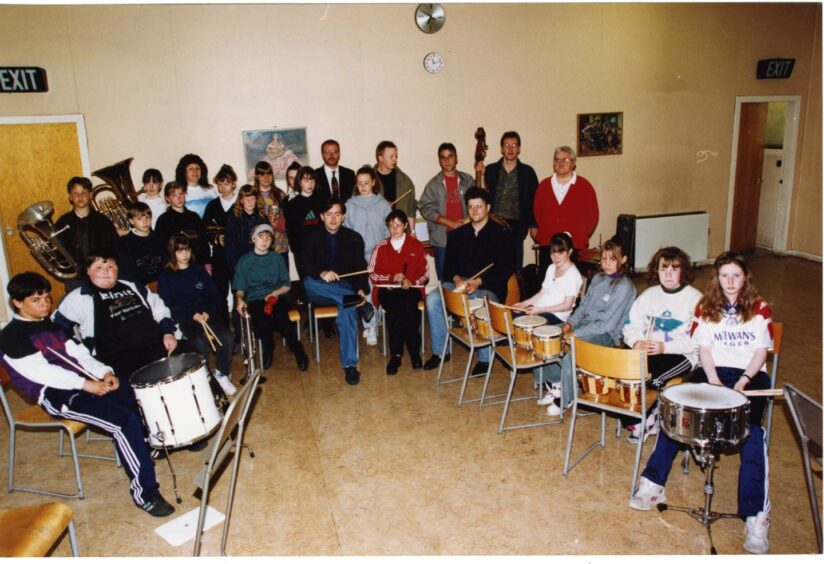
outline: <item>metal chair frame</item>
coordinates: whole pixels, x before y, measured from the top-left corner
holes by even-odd
[[[439,282],[438,286],[443,306],[443,313],[447,331],[443,349],[440,353],[440,360],[436,383],[436,387],[445,384],[461,381],[462,384],[457,406],[481,401],[481,397],[464,401],[464,396],[471,366],[476,350],[492,346],[490,341],[476,335],[471,325],[471,318],[469,306],[469,295],[462,293],[458,293],[443,287],[443,284]],[[463,376],[446,380],[441,380],[447,350],[451,350],[453,340],[468,348],[469,352]],[[450,321],[450,315],[456,315],[462,323],[463,327],[452,327]],[[485,379],[489,377],[495,357],[491,356]]]
[[[533,352],[519,347],[515,344],[512,315],[511,311],[504,306],[484,298],[485,304],[489,313],[491,329],[495,335],[500,335],[500,339],[493,339],[493,348],[494,354],[510,371],[510,378],[507,393],[487,397],[493,399],[504,397],[506,399],[487,403],[486,406],[504,404],[498,431],[499,435],[502,431],[560,424],[564,421],[563,414],[556,420],[534,422],[518,425],[505,426],[506,419],[511,403],[520,401],[541,399],[541,388],[529,395],[512,398],[519,370],[529,370],[561,362],[562,357],[544,360],[534,356]],[[484,407],[489,382],[491,375],[491,370],[485,380],[481,396],[480,407]],[[499,347],[497,342],[506,342],[506,347]]]
[[[314,341],[315,347],[315,362],[320,363],[320,340],[318,336],[318,319],[337,318],[338,313],[338,309],[337,305],[324,305],[316,306],[311,302],[307,302],[307,306],[310,328],[310,341]],[[359,338],[356,331],[356,351],[359,357]]]
[[[822,405],[800,390],[792,384],[788,383],[783,386],[784,396],[800,441],[805,477],[819,552],[822,552],[822,530],[820,514],[811,464],[810,445],[815,448],[819,465],[821,464],[822,434]]]
[[[425,353],[425,332],[426,330],[425,303],[423,299],[418,302],[418,309],[421,315],[420,323],[421,339],[420,353],[423,357]],[[380,321],[382,336],[382,355],[387,356],[387,335],[388,331],[386,323],[385,311],[381,305],[378,309],[380,316]]]
[[[646,352],[632,349],[618,349],[600,346],[573,337],[570,341],[570,352],[576,376],[579,369],[613,380],[621,379],[641,381],[641,400],[635,409],[617,399],[613,399],[611,392],[602,396],[591,396],[587,394],[575,394],[563,470],[563,478],[597,446],[605,447],[606,414],[623,415],[638,421],[641,435],[636,446],[629,499],[635,492],[646,431],[644,423],[648,408],[657,396],[656,392],[646,390],[646,379],[648,375]],[[570,465],[570,459],[579,406],[591,411],[596,410],[601,412],[601,428],[600,439],[589,445],[578,459]]]

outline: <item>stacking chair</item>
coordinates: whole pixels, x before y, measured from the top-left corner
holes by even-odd
[[[336,305],[332,305],[328,306],[324,305],[316,306],[311,302],[307,302],[310,328],[310,339],[314,340],[315,348],[315,361],[320,363],[320,340],[318,334],[318,319],[336,319],[338,314],[338,309]],[[359,351],[359,339],[356,339],[356,341]]]
[[[605,447],[606,414],[622,415],[637,420],[642,434],[637,444],[635,456],[629,498],[633,495],[636,485],[646,430],[644,425],[647,409],[657,397],[657,392],[646,390],[646,380],[648,376],[646,352],[632,349],[619,349],[595,345],[582,340],[571,338],[570,351],[576,376],[581,372],[585,374],[603,378],[607,393],[598,395],[583,393],[575,395],[565,456],[563,473],[564,477],[597,446]],[[578,412],[581,407],[590,411],[601,411],[601,426],[600,439],[592,443],[576,461],[570,464],[570,458],[577,418],[583,416]],[[640,402],[634,405],[623,402],[614,390],[617,379],[640,382]]]
[[[540,421],[517,425],[505,426],[508,411],[512,402],[541,399],[541,388],[528,395],[513,398],[513,393],[519,371],[527,370],[526,374],[532,377],[532,369],[560,362],[560,357],[548,360],[544,360],[534,355],[532,351],[516,346],[515,342],[511,311],[502,305],[485,299],[485,304],[489,313],[491,329],[493,333],[493,345],[495,357],[499,358],[510,370],[510,379],[507,393],[489,396],[489,400],[506,396],[505,399],[493,402],[487,402],[486,405],[504,404],[503,410],[498,430],[499,434],[506,430],[510,430],[557,424],[563,423],[563,414],[558,420]],[[480,406],[483,407],[487,398],[486,394],[491,374],[491,371],[487,373],[482,392]],[[500,340],[495,337],[501,336]]]
[[[810,460],[811,456],[815,458],[820,468],[822,461],[822,405],[791,384],[787,383],[783,387],[785,398],[793,420],[794,426],[800,441],[805,475],[819,552],[822,552],[822,529],[817,497]]]
[[[226,412],[218,432],[210,441],[203,467],[194,480],[195,485],[202,490],[201,501],[198,516],[198,521],[193,552],[193,556],[199,556],[203,531],[211,487],[222,465],[233,450],[232,469],[228,491],[220,550],[221,556],[226,556],[225,549],[233,504],[241,451],[244,446],[243,439],[247,418],[262,371],[256,369],[253,374],[235,397]],[[250,457],[254,457],[254,453],[250,450]]]
[[[462,385],[457,406],[461,406],[465,403],[479,402],[481,397],[465,401],[463,399],[475,351],[482,348],[491,346],[491,342],[487,339],[478,336],[473,330],[469,304],[469,297],[464,293],[458,293],[443,287],[442,283],[438,283],[444,308],[443,311],[447,332],[444,349],[433,353],[440,355],[440,363],[436,382],[436,386],[462,380]],[[441,379],[447,350],[450,350],[453,339],[469,349],[467,361],[463,376],[442,381]],[[459,327],[452,327],[450,320],[450,315],[456,315],[463,325]],[[491,356],[486,378],[488,378],[495,356]]]
[[[39,505],[8,509],[0,509],[0,531],[4,531],[0,538],[0,557],[46,557],[65,531],[68,530],[72,556],[79,557],[79,553],[72,510],[60,501]]]
[[[53,418],[38,405],[32,405],[14,415],[5,393],[5,387],[9,384],[10,379],[5,369],[0,366],[0,400],[10,428],[9,443],[9,473],[8,492],[21,491],[67,498],[73,498],[84,499],[84,493],[80,474],[79,461],[81,457],[119,461],[116,456],[105,456],[90,454],[78,454],[77,446],[75,437],[87,429],[87,424],[77,421]],[[37,431],[48,430],[58,432],[58,456],[64,456],[63,441],[64,433],[68,436],[73,464],[77,489],[76,493],[68,493],[24,487],[14,485],[14,478],[16,435],[17,430],[26,431],[34,431],[32,435],[41,436]]]

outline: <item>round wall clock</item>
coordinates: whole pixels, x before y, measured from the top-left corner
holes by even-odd
[[[439,31],[443,26],[445,22],[445,13],[443,7],[439,4],[419,4],[416,9],[415,14],[415,19],[417,27],[422,31],[429,34]]]
[[[438,73],[444,68],[445,64],[443,57],[439,53],[435,52],[429,52],[425,57],[423,61],[423,65],[426,71],[432,74]]]

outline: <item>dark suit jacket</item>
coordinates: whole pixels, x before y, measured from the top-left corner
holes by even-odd
[[[351,169],[339,165],[337,171],[341,200],[344,202],[352,195],[355,184],[355,172]],[[331,189],[323,166],[314,170],[317,177],[315,192],[321,196],[321,201],[325,203],[331,196]]]
[[[533,204],[538,183],[538,179],[534,169],[518,160],[517,168],[518,172],[518,184],[519,218],[520,232],[514,235],[524,240],[529,227],[536,227],[534,216]],[[503,162],[503,157],[496,162],[487,166],[484,174],[487,187],[494,207],[500,172]]]

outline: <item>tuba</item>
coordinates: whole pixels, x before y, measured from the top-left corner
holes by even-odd
[[[32,255],[43,268],[56,278],[64,280],[77,278],[81,271],[76,262],[62,244],[57,235],[67,228],[57,231],[50,218],[54,210],[53,202],[49,201],[42,201],[32,205],[19,214],[17,220],[17,226],[22,238],[29,248]]]
[[[128,231],[130,227],[127,214],[126,205],[137,200],[137,195],[132,180],[129,168],[134,157],[131,157],[93,172],[92,174],[102,179],[104,183],[94,187],[91,196],[91,203],[94,208],[107,217],[118,231]]]

